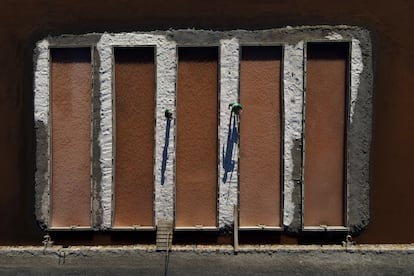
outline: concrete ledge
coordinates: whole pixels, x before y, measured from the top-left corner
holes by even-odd
[[[272,246],[268,245],[254,246],[241,246],[237,255],[231,246],[174,246],[171,253],[155,251],[155,246],[141,246],[75,247],[63,248],[55,246],[43,251],[43,247],[0,247],[0,274],[11,275],[146,275],[221,275],[328,275],[411,275],[414,270],[414,245],[361,245],[346,249],[340,246]]]
[[[119,256],[135,254],[156,253],[156,245],[131,245],[129,246],[71,246],[65,248],[61,246],[52,246],[45,249],[43,246],[12,246],[14,247],[4,246],[0,247],[0,256],[14,257],[19,256],[30,256],[53,255],[58,257],[65,253],[65,256],[76,256],[80,257],[105,255],[114,257]],[[373,244],[371,245],[354,245],[346,247],[338,245],[240,245],[238,253],[242,254],[261,253],[271,254],[272,253],[329,253],[340,252],[385,254],[389,253],[406,254],[414,254],[414,244]],[[174,245],[171,250],[173,252],[184,252],[200,254],[233,254],[234,248],[229,245],[222,245],[218,246],[214,245]]]

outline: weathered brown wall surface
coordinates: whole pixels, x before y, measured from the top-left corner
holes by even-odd
[[[374,112],[371,175],[371,220],[368,228],[356,240],[361,243],[414,243],[413,227],[414,195],[414,177],[412,173],[414,150],[414,95],[413,91],[414,83],[414,38],[411,33],[414,22],[414,2],[405,0],[386,1],[366,0],[331,1],[325,0],[291,0],[270,1],[266,0],[212,1],[194,3],[188,0],[172,1],[83,1],[79,0],[67,1],[40,0],[36,1],[4,0],[0,2],[0,62],[1,66],[0,83],[0,113],[2,125],[0,136],[0,244],[41,244],[42,234],[36,224],[34,214],[34,181],[35,147],[33,113],[33,49],[36,41],[48,35],[102,31],[146,30],[190,27],[220,29],[247,28],[251,29],[308,24],[345,24],[362,26],[372,30],[374,37]],[[92,235],[80,242],[89,243],[96,238]],[[116,238],[106,238],[106,242],[116,242]],[[76,242],[76,235],[71,235],[72,241]]]
[[[90,226],[91,194],[90,161],[91,149],[90,145],[91,119],[91,97],[92,93],[91,84],[92,80],[91,49],[87,48],[72,49],[51,49],[51,117],[52,121],[51,142],[51,225],[53,227]]]
[[[338,226],[346,225],[344,218],[344,204],[343,200],[345,192],[344,185],[345,134],[346,114],[345,107],[347,84],[347,69],[348,49],[347,45],[336,45],[308,44],[307,49],[306,72],[305,142],[304,175],[304,226],[317,226],[321,225]]]
[[[153,179],[154,123],[155,68],[154,56],[155,48],[139,47],[137,48],[115,48],[114,52],[115,60],[115,81],[116,127],[115,183],[114,227],[130,227],[134,225],[153,226]]]
[[[263,225],[275,227],[281,226],[280,219],[280,191],[280,161],[281,152],[280,137],[282,136],[281,129],[280,103],[281,63],[282,51],[281,47],[242,47],[242,52],[240,66],[240,101],[243,106],[243,112],[240,123],[240,182],[239,186],[240,226],[254,226]]]
[[[176,227],[193,227],[197,225],[216,227],[217,179],[217,144],[218,80],[218,47],[201,48],[183,47],[178,49],[177,105],[177,131],[176,194],[175,205],[176,211],[175,223]]]

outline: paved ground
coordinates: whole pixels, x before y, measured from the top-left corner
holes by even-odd
[[[33,250],[0,250],[0,275],[167,275],[281,275],[414,275],[414,249],[384,250],[346,250],[339,248],[326,248],[304,247],[300,249],[277,249],[243,250],[237,254],[229,250],[215,250],[211,248],[207,250],[175,250],[169,254],[168,268],[166,265],[166,253],[153,250],[145,250],[133,248],[119,248],[69,249],[49,250],[45,252],[40,248]]]

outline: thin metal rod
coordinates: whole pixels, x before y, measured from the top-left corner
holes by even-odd
[[[237,205],[234,205],[234,230],[233,228],[234,236],[234,252],[237,253],[239,249],[238,234],[239,227],[238,224],[238,210]]]
[[[171,231],[169,231],[167,237],[167,244],[165,260],[164,275],[165,276],[167,276],[168,272],[169,258],[170,245],[170,241]]]

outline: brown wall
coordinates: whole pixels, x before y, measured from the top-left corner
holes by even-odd
[[[151,47],[139,47],[135,48],[114,48],[115,66],[114,72],[115,78],[115,107],[116,113],[115,164],[114,227],[123,227],[136,225],[147,226],[153,226],[153,186],[154,130],[155,82],[155,64],[154,60],[155,48]]]
[[[201,47],[197,48],[181,47],[178,51],[177,102],[176,182],[175,213],[175,227],[192,227],[199,225],[213,227],[217,225],[217,154],[218,100],[218,47]]]
[[[306,73],[305,140],[304,177],[304,211],[304,226],[311,226],[325,225],[330,226],[343,226],[347,224],[344,218],[344,201],[346,197],[345,182],[345,141],[346,113],[347,81],[348,45],[343,43],[317,44],[308,43],[307,48]]]
[[[240,101],[243,106],[240,123],[240,161],[239,172],[240,176],[239,185],[240,226],[254,226],[263,225],[275,227],[281,226],[280,198],[281,192],[280,158],[281,154],[281,120],[280,95],[282,47],[261,47],[243,46],[240,64]]]
[[[91,155],[90,137],[91,133],[91,111],[92,81],[91,48],[86,48],[72,49],[51,49],[51,123],[52,127],[51,138],[51,227],[90,226],[91,194],[90,161]]]
[[[188,0],[164,1],[101,1],[3,0],[0,5],[0,62],[2,69],[0,76],[0,115],[3,120],[0,135],[0,214],[0,244],[40,244],[42,237],[34,218],[34,195],[35,147],[33,113],[33,49],[36,41],[50,35],[104,31],[149,30],[187,27],[220,29],[243,28],[251,29],[303,24],[347,24],[364,26],[374,32],[374,111],[371,174],[371,220],[368,229],[356,240],[361,243],[371,243],[414,242],[412,231],[414,227],[413,213],[414,175],[409,173],[413,168],[414,145],[414,130],[413,126],[414,110],[414,79],[411,74],[414,70],[414,38],[411,34],[414,21],[414,2],[405,0],[385,1],[368,0],[330,1],[326,0],[256,1],[222,1],[214,0],[195,4]],[[95,240],[91,234],[80,242],[85,243]],[[76,235],[71,241],[76,241]]]

